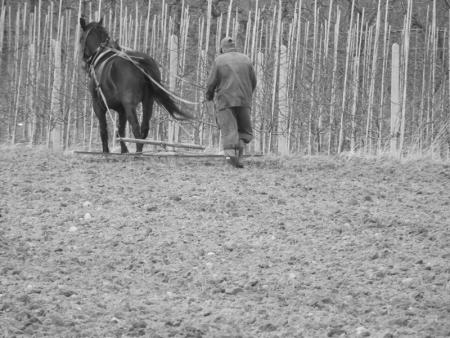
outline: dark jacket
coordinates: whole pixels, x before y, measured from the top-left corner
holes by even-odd
[[[252,95],[256,87],[256,76],[250,59],[244,54],[234,51],[230,51],[217,56],[212,67],[207,83],[206,100],[212,100],[215,96],[218,110],[230,107],[251,107]]]

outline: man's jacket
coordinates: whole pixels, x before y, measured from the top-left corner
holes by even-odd
[[[218,110],[230,107],[251,107],[252,97],[253,92],[256,86],[256,78],[251,61],[246,55],[239,52],[231,51],[220,55],[216,57],[207,82],[206,99],[211,101],[215,96]]]

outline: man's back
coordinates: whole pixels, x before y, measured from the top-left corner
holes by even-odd
[[[246,55],[239,52],[231,51],[219,55],[215,60],[212,70],[207,83],[207,95],[211,95],[216,91],[216,98],[218,109],[229,107],[251,107],[252,98],[252,94],[256,86],[256,79],[253,67],[251,61]]]

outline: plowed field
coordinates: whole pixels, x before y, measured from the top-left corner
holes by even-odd
[[[106,158],[57,153],[37,149],[4,147],[0,155],[0,336],[73,337],[353,337],[450,337],[450,164],[422,161],[401,162],[350,158],[295,157],[286,159],[272,157],[245,159],[246,168],[238,170],[226,166],[223,160],[201,159]]]

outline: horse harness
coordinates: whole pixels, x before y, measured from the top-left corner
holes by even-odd
[[[94,80],[96,90],[99,91],[100,89],[100,84],[96,74],[96,67],[100,78],[104,68],[113,57],[117,55],[117,54],[116,50],[109,48],[107,48],[102,51],[96,54],[96,57],[92,59],[92,63],[89,64],[89,73],[90,77]]]
[[[106,100],[100,87],[100,84],[94,68],[98,67],[97,71],[100,77],[106,64],[114,57],[117,56],[126,59],[131,62],[155,85],[168,94],[177,99],[188,104],[198,104],[198,102],[194,102],[181,98],[167,90],[143,69],[134,59],[139,59],[139,57],[130,56],[121,50],[120,46],[116,46],[119,48],[114,48],[108,47],[110,40],[108,35],[105,40],[97,47],[93,54],[85,59],[86,64],[89,66],[88,73],[90,77],[94,80],[95,88],[97,92],[101,97],[107,109],[111,116]],[[89,35],[96,26],[92,26],[87,30],[82,39],[81,43],[83,50],[83,54],[85,54],[86,42]]]

